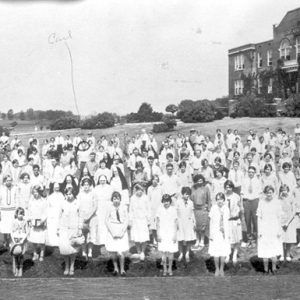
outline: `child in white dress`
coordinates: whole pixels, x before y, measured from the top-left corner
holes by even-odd
[[[285,184],[280,187],[279,194],[279,199],[281,203],[282,213],[282,225],[283,233],[282,231],[283,251],[284,255],[280,257],[280,261],[286,260],[287,261],[291,261],[291,252],[290,254],[292,244],[296,244],[296,237],[297,219],[295,216],[297,209],[295,199],[290,191],[289,187]]]
[[[145,251],[147,243],[149,240],[150,213],[150,207],[148,197],[144,193],[144,188],[139,184],[134,185],[134,193],[130,200],[129,213],[129,225],[131,228],[131,238],[137,247],[137,251],[140,256],[140,260],[143,261],[145,258]]]
[[[225,195],[222,193],[218,193],[216,196],[216,203],[213,205],[209,214],[210,220],[210,240],[208,252],[210,255],[214,257],[215,269],[215,276],[224,276],[224,269],[225,259],[230,253],[229,227],[229,209],[227,205],[225,205]]]
[[[64,195],[60,192],[60,188],[59,183],[55,182],[54,185],[54,192],[50,195],[48,196],[47,201],[47,220],[46,241],[46,246],[54,247],[58,247],[59,245],[59,238],[57,234],[57,230],[59,225],[59,214],[61,210],[61,206],[65,200],[65,199]]]
[[[44,259],[45,244],[46,238],[46,231],[47,209],[47,200],[43,196],[43,191],[40,186],[34,186],[32,190],[32,196],[29,201],[28,212],[28,219],[30,228],[30,232],[28,237],[28,241],[32,243],[34,250],[33,256],[33,260],[38,260],[43,261]],[[37,252],[38,248],[40,248],[40,256]]]
[[[172,201],[172,197],[166,193],[162,198],[162,204],[159,208],[157,212],[157,227],[158,249],[162,254],[163,276],[167,276],[167,272],[171,277],[173,275],[172,270],[172,266],[174,255],[178,250],[177,235],[178,220],[177,216],[177,212],[175,206],[171,206]]]
[[[177,202],[178,226],[178,233],[179,253],[178,261],[181,261],[183,257],[183,253],[184,245],[186,248],[185,259],[187,263],[190,261],[190,252],[192,244],[194,244],[196,240],[196,231],[195,233],[196,223],[194,213],[194,207],[193,203],[190,199],[191,193],[191,187],[183,187],[181,191],[181,198],[179,198]]]
[[[159,176],[155,175],[154,175],[152,180],[152,184],[148,189],[148,195],[149,199],[151,216],[150,217],[150,240],[156,248],[157,244],[157,230],[156,219],[157,211],[159,207],[161,204],[162,195],[163,195],[161,187],[159,184]]]
[[[125,252],[129,250],[129,243],[127,229],[129,220],[128,217],[127,208],[125,205],[121,205],[121,194],[118,192],[113,192],[111,199],[112,205],[108,209],[106,219],[106,224],[108,231],[106,246],[107,251],[112,255],[114,270],[113,274],[115,275],[119,274],[118,261],[119,259],[120,267],[120,274],[125,277],[126,273],[124,268],[125,256]]]
[[[73,188],[67,188],[65,191],[65,199],[62,204],[59,215],[59,225],[57,233],[59,237],[59,246],[60,254],[63,255],[65,263],[65,268],[64,275],[74,275],[74,266],[76,255],[79,251],[81,246],[84,242],[84,238],[82,232],[82,226],[83,222],[80,218],[79,204],[76,198],[76,193]]]
[[[24,217],[25,215],[25,210],[21,207],[17,207],[15,214],[15,219],[12,224],[11,235],[11,242],[10,246],[11,250],[11,254],[13,258],[13,272],[14,276],[18,277],[22,277],[23,269],[23,256],[27,249],[27,241],[28,229],[27,222]]]

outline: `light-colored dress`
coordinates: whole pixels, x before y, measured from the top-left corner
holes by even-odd
[[[126,206],[119,206],[118,210],[119,220],[117,214],[117,208],[111,204],[107,212],[106,220],[106,224],[108,231],[106,242],[105,246],[107,251],[111,252],[115,252],[122,253],[129,250],[129,242],[127,229],[129,218],[128,220],[128,215]],[[120,234],[118,233],[125,232],[122,237],[114,237],[115,234]]]
[[[224,204],[221,208],[216,204],[213,205],[209,214],[210,220],[210,239],[208,251],[209,255],[215,257],[226,257],[230,254],[231,248],[229,237],[229,210],[228,206]]]
[[[13,223],[17,203],[16,198],[16,189],[15,187],[7,188],[5,185],[0,188],[0,211],[1,215],[0,226],[0,232],[3,234],[9,234],[11,231],[12,221]]]
[[[78,194],[77,199],[79,204],[80,218],[81,218],[83,222],[91,217],[91,218],[89,222],[89,231],[86,237],[86,242],[95,244],[97,240],[98,222],[97,215],[96,217],[97,206],[97,202],[94,190],[90,190],[88,193],[83,190]]]
[[[111,205],[111,198],[113,191],[112,187],[108,184],[104,184],[106,185],[99,185],[95,187],[94,192],[96,197],[97,205],[97,213],[96,211],[98,227],[97,228],[97,234],[96,243],[94,244],[100,245],[104,245],[106,244],[107,234],[108,234],[107,227],[105,223],[105,221],[107,214],[108,209]]]
[[[239,195],[235,193],[230,194],[232,195],[226,195],[225,193],[225,196],[229,210],[229,218],[234,218],[239,216],[241,211],[241,200]],[[240,242],[242,238],[242,233],[241,220],[240,218],[236,220],[229,220],[229,240],[231,244],[241,243]]]
[[[37,223],[44,222],[47,218],[47,199],[39,196],[37,199],[33,197],[30,198],[28,208],[28,220],[30,220],[32,225],[30,229],[30,234],[29,232],[28,240],[32,243],[41,244],[45,244],[46,238],[46,224],[39,226],[37,226],[36,227]]]
[[[179,198],[177,202],[178,227],[178,241],[192,241],[196,240],[196,234],[194,228],[196,224],[194,213],[194,209],[193,202],[188,199],[186,203],[185,200],[181,198]]]
[[[158,244],[158,250],[162,252],[167,252],[174,253],[178,251],[178,243],[173,241],[174,235],[177,236],[177,229],[175,232],[176,223],[178,219],[177,214],[176,208],[173,206],[166,208],[162,205],[158,208],[157,215],[158,220],[159,218],[159,233],[161,240]]]
[[[46,241],[46,245],[53,247],[55,247],[59,246],[59,238],[57,232],[57,230],[59,226],[59,215],[61,210],[61,206],[65,200],[64,195],[60,192],[55,192],[48,196],[47,203],[47,222]]]
[[[294,190],[293,193],[293,195],[295,199],[296,212],[300,212],[300,187],[297,186]],[[296,219],[297,229],[300,229],[300,215],[298,215],[294,218]]]
[[[132,196],[130,200],[129,213],[129,221],[131,225],[131,241],[142,243],[143,242],[149,241],[149,231],[148,224],[150,224],[150,208],[149,201],[147,195],[144,194],[139,197],[135,195]]]
[[[31,190],[32,186],[30,182],[26,184],[22,182],[18,184],[17,189],[17,196],[16,194],[17,200],[17,205],[18,207],[22,207],[25,211],[25,217],[26,217],[28,209],[29,202],[31,195]]]
[[[14,219],[12,223],[11,233],[11,237],[13,237],[11,240],[10,244],[10,248],[11,250],[13,246],[20,243],[19,242],[18,239],[22,240],[27,236],[28,232],[27,220],[24,219],[21,221],[17,219]],[[27,249],[28,244],[26,238],[24,242],[22,245],[23,248],[22,253],[24,255]]]
[[[161,200],[163,195],[162,191],[161,186],[157,185],[156,187],[152,186],[151,185],[148,189],[148,196],[150,204],[150,230],[156,230],[157,228],[156,223],[156,219],[157,211],[159,207],[161,204]]]
[[[280,198],[282,213],[281,225],[284,226],[284,225],[288,225],[287,230],[282,232],[282,241],[285,243],[296,243],[297,239],[296,240],[297,234],[296,236],[297,222],[297,216],[295,216],[296,210],[296,203],[295,199],[292,195],[288,195],[288,196],[284,198]],[[289,224],[289,222],[293,217],[294,215],[295,217]]]
[[[281,209],[281,205],[280,201],[276,197],[269,201],[263,198],[258,202],[257,215],[258,228],[257,251],[258,257],[263,258],[270,258],[282,255],[283,250],[282,243],[282,239],[281,216],[282,214]]]
[[[78,253],[80,247],[73,247],[71,243],[71,238],[81,235],[81,230],[82,220],[80,219],[79,206],[77,199],[75,199],[71,201],[64,200],[61,206],[59,222],[59,249],[61,255],[69,255],[73,254]]]

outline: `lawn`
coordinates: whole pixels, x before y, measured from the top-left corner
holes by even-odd
[[[157,140],[159,144],[169,134],[175,135],[179,132],[183,132],[187,134],[193,128],[200,131],[202,134],[214,136],[216,129],[220,128],[224,134],[228,129],[238,129],[244,142],[249,129],[253,129],[257,131],[258,135],[262,134],[265,128],[269,127],[271,131],[275,131],[279,127],[283,128],[288,134],[293,134],[296,123],[300,122],[300,118],[240,118],[236,119],[228,118],[223,118],[225,119],[207,123],[182,123],[178,124],[175,130],[169,133],[161,133],[155,134]],[[102,129],[92,130],[97,140],[101,135],[105,135],[110,138],[113,134],[117,134],[121,139],[126,132],[130,136],[140,133],[142,129],[146,129],[148,131],[152,130],[153,125],[150,123],[141,123],[139,124],[131,124],[117,125],[114,127],[106,129]],[[11,135],[18,134],[26,146],[28,138],[31,136],[32,132],[38,139],[43,139],[57,136],[57,132],[41,131],[34,132],[34,125],[29,123],[21,123],[16,126],[15,130],[11,132]],[[63,135],[69,134],[72,136],[77,129],[72,129],[70,130],[63,130],[61,131]],[[83,135],[87,134],[88,130],[79,130]]]

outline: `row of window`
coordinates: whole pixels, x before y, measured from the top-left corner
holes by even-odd
[[[280,54],[280,58],[284,60],[290,60],[291,58],[291,51],[292,47],[290,42],[288,39],[284,39],[281,43],[279,50]],[[237,70],[243,70],[245,66],[244,63],[244,54],[240,54],[234,57],[234,69]],[[267,66],[272,66],[272,58],[273,54],[272,50],[268,50],[267,53]],[[257,52],[257,68],[262,68],[263,64],[262,56],[260,52]],[[297,58],[300,53],[300,37],[297,37],[295,46],[296,50],[296,56]]]
[[[234,83],[234,93],[236,96],[241,95],[244,93],[244,81],[242,80],[236,80]],[[258,94],[261,94],[262,90],[262,81],[259,77],[257,80],[257,90]],[[268,93],[271,94],[272,92],[273,83],[273,79],[271,78],[270,78],[268,86]]]

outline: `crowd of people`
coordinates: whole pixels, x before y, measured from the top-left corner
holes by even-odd
[[[4,134],[0,138],[0,232],[4,237],[4,246],[9,247],[13,258],[13,272],[15,276],[22,276],[23,257],[30,243],[33,250],[33,260],[44,261],[45,247],[57,247],[65,262],[64,275],[73,275],[76,255],[81,255],[88,260],[92,258],[95,247],[106,248],[113,260],[114,274],[125,276],[124,261],[131,245],[135,245],[139,259],[145,261],[146,246],[157,248],[162,258],[163,276],[172,275],[172,263],[176,252],[178,261],[184,260],[189,264],[191,251],[199,251],[208,245],[208,252],[214,259],[216,276],[224,276],[224,264],[230,260],[237,263],[240,247],[257,247],[257,256],[263,259],[265,272],[276,272],[276,264],[278,260],[292,261],[291,245],[300,245],[298,233],[300,226],[300,172],[299,157],[300,125],[296,124],[293,135],[289,135],[281,127],[272,131],[267,128],[259,134],[252,129],[242,140],[237,129],[223,132],[218,128],[214,136],[203,135],[200,131],[192,130],[186,134],[180,132],[166,136],[159,145],[153,133],[144,130],[132,136],[126,134],[121,137],[116,134],[109,138],[103,135],[97,140],[91,131],[85,136],[77,131],[74,137],[60,135],[43,141],[31,136],[27,145],[16,136],[10,138]],[[268,269],[270,259],[273,267]]]

